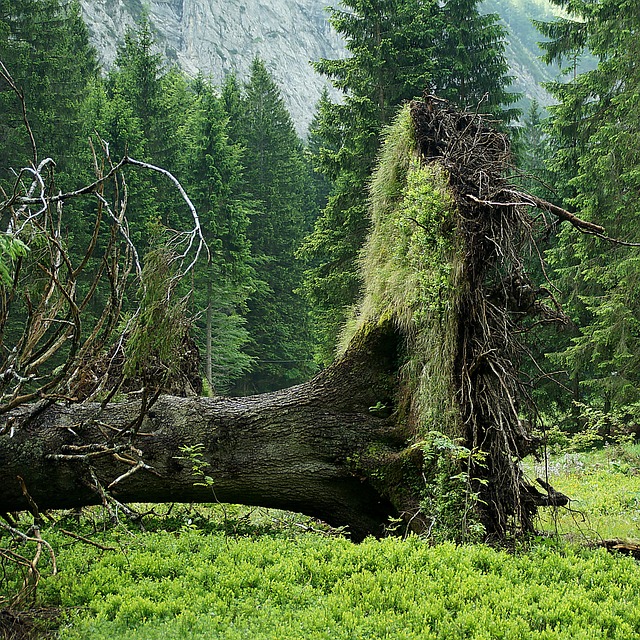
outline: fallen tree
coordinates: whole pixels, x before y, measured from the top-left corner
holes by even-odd
[[[517,192],[508,183],[509,146],[505,136],[495,131],[478,114],[460,113],[429,95],[404,110],[391,130],[371,189],[372,231],[363,255],[364,298],[347,332],[342,356],[310,382],[284,391],[245,398],[168,397],[142,377],[143,389],[120,402],[111,402],[117,389],[101,386],[102,380],[115,378],[105,370],[90,393],[80,393],[81,363],[96,370],[97,348],[84,348],[79,340],[80,322],[45,343],[77,342],[63,368],[57,367],[53,383],[30,394],[15,391],[30,384],[17,358],[3,362],[2,381],[16,385],[3,396],[0,439],[0,511],[36,510],[132,502],[213,501],[243,503],[300,511],[348,528],[354,538],[383,534],[392,517],[408,530],[459,538],[501,539],[530,532],[538,506],[566,504],[567,498],[542,483],[543,494],[524,477],[519,461],[540,448],[527,419],[528,395],[518,372],[523,349],[518,338],[527,317],[556,322],[561,314],[543,301],[527,276],[521,256],[531,234],[530,205],[559,216],[553,208]],[[60,268],[51,281],[61,308],[74,299],[75,287],[65,288]],[[14,212],[44,200],[27,195],[8,204]],[[595,234],[603,231],[566,213],[560,217]],[[115,170],[92,185],[95,192],[116,175]],[[210,480],[204,481],[198,461],[205,462]],[[48,198],[49,207],[65,198]]]
[[[308,383],[278,392],[243,398],[217,398],[160,396],[138,424],[140,400],[131,400],[123,403],[54,405],[32,417],[30,405],[10,415],[0,440],[0,475],[5,483],[0,499],[0,511],[25,510],[33,507],[66,508],[105,503],[152,502],[225,502],[268,506],[306,513],[337,525],[346,525],[357,539],[371,533],[382,534],[389,516],[397,514],[393,506],[358,470],[354,460],[375,442],[402,448],[403,437],[396,433],[395,421],[369,410],[381,400],[387,401],[394,394],[395,338],[391,328],[374,329],[361,343],[354,344],[341,360]],[[194,471],[188,452],[201,445],[213,483],[207,485]]]

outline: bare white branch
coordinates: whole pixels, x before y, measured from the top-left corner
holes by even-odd
[[[203,249],[209,254],[208,246],[204,238],[200,221],[197,211],[191,200],[179,181],[172,173],[165,169],[148,163],[136,160],[127,156],[123,159],[128,164],[157,172],[171,180],[187,205],[193,218],[194,226],[191,231],[179,233],[176,237],[176,239],[184,235],[186,245],[185,249],[175,258],[178,260],[185,260],[191,251],[195,242],[197,241],[197,247],[193,258],[191,261],[178,277],[182,277],[188,273],[194,267],[198,260]]]
[[[138,253],[136,248],[130,237],[127,220],[124,216],[124,209],[119,217],[115,215],[109,203],[100,193],[96,192],[94,195],[102,204],[111,218],[115,223],[121,235],[131,250],[134,257],[134,262],[137,276],[140,278],[142,274],[142,269]]]

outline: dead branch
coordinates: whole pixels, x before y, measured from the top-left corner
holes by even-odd
[[[14,527],[0,521],[0,527],[6,531],[13,537],[20,540],[23,543],[35,543],[36,549],[34,556],[30,559],[7,548],[0,549],[0,555],[17,564],[23,566],[26,570],[20,591],[13,596],[12,604],[16,604],[23,601],[27,597],[35,592],[40,579],[40,573],[38,569],[38,565],[42,555],[43,548],[47,549],[51,562],[51,575],[57,575],[57,564],[55,554],[50,544],[41,537],[39,527],[34,525],[31,529],[32,535],[25,533]]]
[[[524,194],[520,192],[509,189],[505,189],[502,193],[523,200],[522,204],[526,206],[534,206],[542,210],[552,214],[562,220],[567,221],[576,228],[582,231],[594,234],[605,234],[605,228],[596,224],[582,219],[563,208],[548,202],[531,194]]]
[[[68,531],[64,529],[60,529],[60,532],[65,535],[87,544],[91,545],[101,550],[106,551],[117,551],[118,549],[114,547],[102,545],[84,536]]]
[[[156,172],[168,178],[174,185],[187,205],[192,216],[194,224],[193,228],[188,231],[176,232],[174,237],[170,244],[179,247],[177,259],[184,260],[190,253],[195,243],[196,245],[194,255],[184,270],[175,276],[179,279],[188,273],[195,265],[204,249],[209,255],[208,246],[204,238],[198,213],[186,192],[179,181],[172,173],[165,169],[152,164],[140,161],[125,155],[119,162],[112,166],[109,172],[92,183],[73,191],[44,197],[44,184],[38,170],[24,169],[34,174],[34,178],[42,187],[41,197],[35,198],[28,196],[17,196],[4,203],[0,203],[0,211],[16,203],[25,207],[29,205],[42,204],[43,208],[33,216],[35,218],[44,211],[46,204],[58,203],[90,194],[98,194],[100,189],[115,176],[120,175],[122,169],[126,166],[133,166]],[[108,149],[108,145],[104,144],[103,148]],[[100,201],[105,204],[104,198]],[[51,160],[47,159],[43,163]]]

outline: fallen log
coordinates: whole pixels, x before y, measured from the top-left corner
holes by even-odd
[[[390,450],[390,442],[400,451],[405,445],[393,420],[373,410],[378,403],[392,403],[395,390],[396,333],[389,324],[368,331],[339,361],[308,383],[278,392],[243,398],[217,398],[160,396],[144,416],[136,431],[130,429],[138,420],[141,402],[56,404],[32,416],[33,405],[4,416],[0,441],[0,512],[32,509],[31,500],[40,510],[70,508],[101,503],[109,498],[122,502],[227,502],[278,508],[305,513],[348,529],[356,540],[370,534],[382,535],[387,518],[398,514],[391,502],[357,468],[356,460],[377,442]],[[184,452],[199,444],[213,483],[209,487],[193,470],[192,460]]]

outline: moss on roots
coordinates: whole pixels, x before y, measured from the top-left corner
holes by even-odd
[[[519,325],[533,306],[522,297],[530,288],[520,257],[529,235],[529,217],[515,204],[490,202],[495,194],[504,190],[509,157],[508,140],[477,115],[457,112],[444,103],[429,97],[405,107],[387,132],[379,164],[372,180],[370,202],[372,230],[361,256],[364,297],[345,331],[346,340],[370,323],[392,320],[405,340],[405,357],[401,372],[397,417],[413,435],[405,457],[412,465],[374,455],[367,467],[388,467],[394,477],[403,475],[399,471],[410,466],[411,483],[416,480],[415,451],[420,450],[422,483],[419,513],[415,504],[397,505],[415,526],[449,538],[468,539],[479,535],[501,539],[531,531],[535,505],[535,492],[523,478],[518,461],[536,447],[521,418],[528,399],[519,377],[521,347],[517,338]],[[406,483],[408,478],[397,477],[394,486]]]

